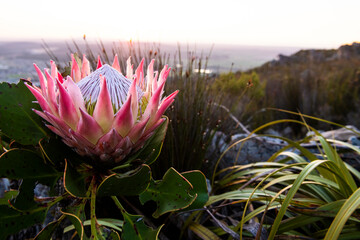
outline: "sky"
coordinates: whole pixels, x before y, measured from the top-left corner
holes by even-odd
[[[44,39],[45,41],[79,39],[85,34],[87,39],[118,40],[133,40],[165,43],[169,42],[192,43],[226,44],[260,46],[288,46],[330,48],[334,48],[343,44],[360,41],[360,0],[342,0],[338,1],[328,0],[236,0],[183,0],[179,1],[147,0],[131,0],[126,1],[118,0],[63,0],[59,1],[31,0],[5,0],[0,4],[0,41],[17,40],[39,40]]]

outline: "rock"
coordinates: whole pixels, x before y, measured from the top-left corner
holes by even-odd
[[[359,137],[353,136],[349,138],[349,141],[352,145],[357,146],[359,147],[360,145],[360,139],[358,138]]]
[[[0,178],[0,198],[4,197],[4,195],[5,191],[11,190],[10,189],[10,183],[9,179],[5,178]]]
[[[242,141],[240,141],[248,136],[247,134],[238,134],[231,136],[231,141],[227,145],[227,151],[224,156],[220,163],[220,168],[224,168],[226,167],[233,166],[235,163],[243,165],[246,164],[259,162],[263,161],[267,161],[271,156],[283,147],[284,142],[280,140],[275,138],[265,137],[255,137]],[[233,146],[231,145],[236,144]]]
[[[267,129],[264,133],[268,135],[279,136],[281,136],[281,134],[277,131],[271,128],[270,128],[268,129]]]
[[[50,187],[46,186],[47,185],[37,184],[34,190],[34,193],[35,197],[41,198],[42,197],[49,197],[49,193]]]
[[[214,134],[214,136],[211,142],[210,149],[214,151],[222,152],[228,147],[226,141],[227,136],[222,132],[218,131]]]
[[[353,44],[349,45],[344,45],[340,47],[339,48],[337,51],[337,57],[340,59],[348,59],[353,57],[358,58],[360,58],[360,43],[354,42]]]
[[[294,134],[294,133],[293,129],[289,126],[285,127],[281,132],[281,136],[293,136]]]
[[[357,138],[360,136],[360,132],[356,127],[351,125],[347,125],[346,128],[341,128],[334,130],[322,132],[321,133],[322,136],[327,139],[333,139],[342,141],[347,142],[351,142],[350,138],[354,138],[353,137]],[[309,136],[315,136],[315,134],[314,132],[310,132],[306,135]]]

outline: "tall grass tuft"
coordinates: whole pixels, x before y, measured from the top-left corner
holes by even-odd
[[[196,169],[206,168],[208,163],[205,157],[206,152],[211,142],[216,130],[221,126],[222,118],[218,105],[214,104],[220,100],[220,96],[212,94],[210,86],[213,80],[213,77],[204,73],[207,67],[209,56],[203,58],[202,55],[197,56],[195,52],[188,51],[185,60],[181,55],[181,50],[179,45],[176,58],[174,57],[173,66],[177,66],[173,73],[172,77],[167,85],[167,91],[171,92],[174,89],[179,89],[180,93],[171,109],[167,113],[171,121],[161,155],[155,164],[155,169],[161,169],[161,173],[172,166],[181,171]]]

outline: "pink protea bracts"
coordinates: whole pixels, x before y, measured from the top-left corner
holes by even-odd
[[[165,81],[171,69],[165,66],[159,74],[153,70],[154,60],[149,64],[145,78],[143,68],[144,60],[142,60],[135,72],[129,58],[128,63],[126,77],[122,75],[117,56],[115,56],[113,65],[102,65],[99,57],[98,61],[97,70],[91,73],[89,63],[84,55],[81,69],[72,54],[72,62],[71,75],[64,78],[58,73],[55,63],[51,60],[51,70],[44,69],[45,76],[34,63],[40,82],[40,87],[27,85],[43,111],[33,110],[40,116],[48,122],[46,126],[56,134],[62,137],[64,142],[70,147],[74,148],[77,153],[83,156],[88,156],[98,164],[104,164],[108,166],[118,165],[128,154],[141,148],[163,121],[162,115],[174,100],[178,90],[162,100]]]

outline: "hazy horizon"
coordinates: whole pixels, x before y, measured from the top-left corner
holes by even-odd
[[[161,0],[146,1],[140,0],[136,2],[107,0],[101,2],[89,0],[85,1],[81,0],[75,1],[65,0],[58,4],[49,3],[43,0],[5,1],[2,5],[2,13],[0,17],[0,40],[11,41],[33,40],[58,41],[81,38],[85,34],[88,39],[101,39],[105,41],[132,41],[139,41],[169,43],[184,43],[259,46],[283,46],[307,48],[336,48],[343,44],[348,44],[360,40],[360,29],[356,26],[360,20],[360,16],[357,12],[360,7],[360,1],[352,0],[319,0],[289,1],[283,0],[267,1],[263,0],[251,1],[224,0],[220,3],[200,0],[196,1],[185,0],[180,3]]]
[[[315,45],[291,45],[263,44],[259,44],[223,43],[199,42],[189,42],[173,41],[175,42],[167,41],[157,41],[135,40],[131,39],[131,41],[136,42],[151,44],[170,45],[176,45],[180,44],[182,46],[197,46],[195,45],[211,48],[212,46],[229,47],[238,47],[269,48],[294,48],[306,50],[309,49],[336,49],[343,45],[350,44],[350,45],[355,42],[360,42],[355,40],[354,41],[346,42],[324,46],[313,44]],[[76,38],[59,38],[54,39],[38,38],[4,38],[0,39],[0,43],[7,43],[11,42],[16,43],[43,43],[41,42],[50,43],[71,43],[74,41],[83,41],[83,37],[78,37]],[[110,39],[94,38],[90,39],[87,37],[87,41],[92,44],[95,44],[101,41],[105,43],[118,43],[116,42],[126,43],[130,40],[118,39]]]
[[[188,50],[194,53],[196,57],[203,58],[207,56],[211,53],[208,65],[208,69],[214,73],[218,73],[232,71],[246,70],[257,67],[266,62],[277,58],[278,54],[290,55],[303,48],[287,47],[251,46],[211,44],[193,44],[185,45],[180,44],[182,55],[185,59]],[[16,81],[20,78],[34,77],[36,73],[33,67],[33,63],[37,64],[42,68],[46,66],[50,59],[43,46],[41,41],[22,41],[18,42],[10,41],[0,41],[0,81]],[[54,54],[58,59],[60,64],[70,61],[69,53],[71,53],[69,47],[72,48],[72,52],[76,51],[71,39],[70,41],[55,41],[53,42],[45,41]],[[161,52],[171,55],[170,62],[166,63],[175,68],[172,58],[178,49],[178,44],[160,43]],[[95,54],[100,52],[101,50],[94,40],[94,42],[89,41],[92,50]],[[104,45],[108,52],[112,54],[111,51],[113,41],[103,41]],[[77,41],[77,43],[81,49],[85,50],[84,41]]]

